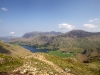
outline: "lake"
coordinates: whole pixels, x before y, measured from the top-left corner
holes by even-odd
[[[44,49],[38,49],[28,46],[22,46],[22,47],[31,51],[32,52],[48,52],[50,50]]]

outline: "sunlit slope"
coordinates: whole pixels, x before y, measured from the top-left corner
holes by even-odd
[[[53,38],[51,42],[50,40],[48,47],[54,49],[52,48],[57,48],[61,50],[68,51],[80,51],[81,50],[82,51],[86,49],[95,49],[100,48],[100,33],[94,33],[88,32],[77,30],[75,31],[71,31],[68,33],[61,35],[58,36]]]
[[[25,49],[20,46],[8,44],[9,43],[5,43],[1,41],[0,42],[0,53],[6,54],[14,56],[19,56],[20,57],[25,56],[31,54],[31,52],[30,51]]]

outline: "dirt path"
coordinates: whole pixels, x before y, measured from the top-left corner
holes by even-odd
[[[28,59],[33,58],[37,59],[47,64],[48,65],[52,66],[53,70],[54,70],[60,74],[59,75],[74,75],[76,74],[74,74],[65,72],[65,71],[58,66],[52,62],[47,60],[43,54],[41,53],[33,53],[33,54],[25,57],[25,61],[26,60],[28,61],[22,65],[24,66],[21,66],[12,72],[19,74],[26,75],[31,75],[28,73],[29,74],[24,74],[28,72],[27,71],[33,72],[30,74],[33,75],[50,75],[46,73],[44,74],[36,74],[37,69],[31,66],[33,64],[29,61],[28,60]],[[59,74],[56,74],[57,75],[58,75]],[[20,71],[20,72],[19,73],[19,71]],[[12,75],[13,75],[13,74],[12,73]],[[54,75],[54,74],[53,73],[53,75]]]
[[[54,69],[55,70],[61,74],[64,75],[66,75],[66,73],[59,67],[53,63],[47,60],[43,55],[37,54],[33,54],[33,57],[39,60],[44,62],[49,65],[51,65]]]
[[[25,58],[32,58],[32,57],[37,59],[43,62],[44,62],[49,65],[53,67],[53,69],[57,71],[58,72],[60,73],[58,74],[65,75],[76,75],[74,74],[65,72],[65,71],[58,66],[52,62],[47,60],[43,54],[35,54],[34,52],[34,54],[28,57]]]

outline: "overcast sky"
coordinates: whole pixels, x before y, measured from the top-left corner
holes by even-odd
[[[27,32],[38,31],[54,31],[67,32],[74,29],[78,29],[95,32],[98,31],[100,31],[100,0],[0,0],[0,36],[21,36],[25,33]]]

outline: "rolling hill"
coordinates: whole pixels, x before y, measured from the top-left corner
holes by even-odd
[[[44,53],[32,53],[29,51],[17,45],[13,45],[5,43],[1,41],[0,42],[0,75],[17,75],[15,74],[20,75],[42,75],[40,74],[45,75],[99,75],[100,73],[100,62],[99,57],[100,59],[99,55],[98,57],[91,57],[91,58],[90,62],[85,64],[78,61],[77,58],[74,57],[64,58],[57,56],[51,55]],[[86,54],[88,57],[88,54],[94,52],[93,50],[89,51],[83,51],[82,54]]]

